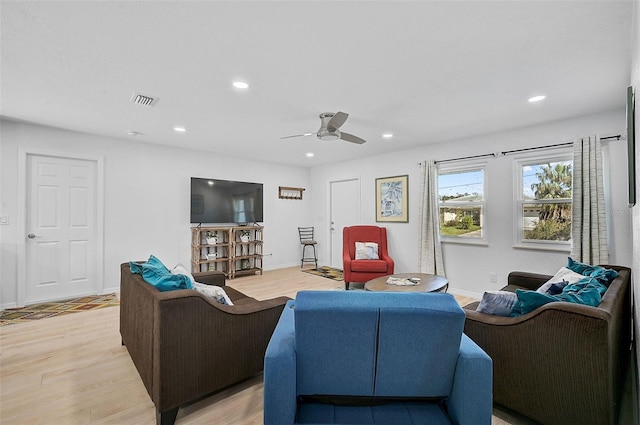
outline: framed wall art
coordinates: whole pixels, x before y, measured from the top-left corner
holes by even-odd
[[[381,178],[376,178],[376,222],[395,222],[408,223],[408,175],[397,176]]]

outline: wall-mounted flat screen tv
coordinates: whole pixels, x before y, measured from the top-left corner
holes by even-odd
[[[232,223],[244,224],[258,222],[263,222],[263,183],[242,182],[214,179],[191,177],[191,223],[227,224]]]

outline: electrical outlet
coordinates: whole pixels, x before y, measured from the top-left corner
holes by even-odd
[[[8,225],[9,223],[9,217],[7,216],[3,216],[1,217],[0,218],[0,225]]]
[[[493,283],[497,283],[497,273],[493,272],[490,272],[490,282]]]

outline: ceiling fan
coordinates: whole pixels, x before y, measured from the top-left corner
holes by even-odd
[[[339,129],[345,122],[349,115],[343,112],[332,113],[330,112],[324,112],[319,115],[321,122],[320,129],[315,133],[307,133],[282,137],[280,138],[283,139],[305,136],[309,136],[315,134],[320,139],[326,141],[341,139],[351,143],[362,144],[366,142],[365,140],[354,135],[340,131]]]

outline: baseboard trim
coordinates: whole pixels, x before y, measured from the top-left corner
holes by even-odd
[[[16,302],[14,302],[10,303],[4,304],[0,306],[0,310],[4,310],[8,309],[17,308],[18,306]]]
[[[447,292],[452,294],[457,295],[463,296],[479,300],[482,298],[482,294],[480,293],[473,292],[460,289],[449,286]]]
[[[105,287],[102,291],[101,295],[104,295],[114,293],[119,293],[120,291],[120,287],[118,286],[114,287],[106,288]]]

